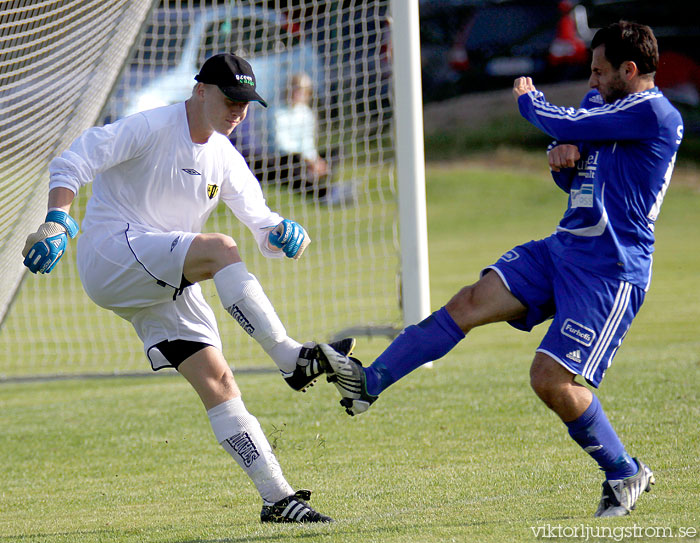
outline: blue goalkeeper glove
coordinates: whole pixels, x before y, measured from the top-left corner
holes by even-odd
[[[270,245],[282,249],[284,253],[288,258],[299,259],[310,242],[310,238],[302,226],[296,222],[288,219],[285,219],[270,231],[268,238]]]
[[[45,221],[39,228],[37,232],[28,236],[22,253],[25,258],[24,263],[32,273],[49,273],[64,253],[67,245],[67,237],[74,238],[79,230],[78,223],[69,215],[65,212],[60,210],[53,210],[48,212]]]

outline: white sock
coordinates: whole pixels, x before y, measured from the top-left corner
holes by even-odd
[[[270,503],[274,503],[295,493],[284,477],[280,466],[267,440],[257,419],[247,411],[241,397],[237,397],[231,400],[224,402],[207,411],[211,425],[217,440],[228,453],[233,457],[254,483],[263,500]]]
[[[283,372],[291,372],[295,369],[301,345],[287,335],[286,330],[255,276],[249,273],[243,262],[238,262],[221,269],[213,277],[221,301],[224,307],[249,335],[254,338],[271,357]]]

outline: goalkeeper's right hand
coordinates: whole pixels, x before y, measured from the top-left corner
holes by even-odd
[[[39,227],[38,231],[28,236],[22,254],[25,258],[24,263],[32,273],[49,273],[56,264],[65,251],[67,244],[67,236],[74,238],[79,230],[78,223],[67,213],[61,210],[53,210],[48,212],[44,223]]]

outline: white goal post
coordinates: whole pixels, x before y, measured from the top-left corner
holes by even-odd
[[[393,35],[394,45],[394,59],[396,150],[397,171],[399,183],[399,200],[401,243],[402,296],[404,324],[415,324],[430,314],[430,303],[424,151],[419,22],[419,1],[393,0],[392,9],[395,22]]]
[[[19,255],[27,233],[35,230],[45,214],[48,162],[88,126],[114,121],[137,111],[187,99],[197,68],[206,57],[224,49],[249,59],[258,79],[258,90],[271,107],[251,107],[248,119],[235,132],[233,142],[257,172],[270,207],[304,225],[313,241],[300,261],[271,261],[260,255],[250,234],[223,205],[210,217],[205,230],[224,232],[235,238],[249,270],[257,276],[292,337],[300,340],[328,341],[341,332],[390,336],[429,313],[427,252],[417,0],[303,0],[230,1],[217,3],[171,0],[155,4],[122,0],[42,0],[24,8],[25,1],[0,2],[0,6],[11,5],[14,19],[0,14],[0,42],[20,51],[21,60],[0,52],[0,81],[12,83],[0,91],[0,238],[1,272],[14,285],[0,301],[0,379],[41,374],[118,373],[149,371],[141,344],[128,323],[94,305],[83,292],[75,265],[75,239],[53,273],[43,276],[25,275]],[[331,173],[321,178],[305,175],[306,162],[280,161],[281,156],[296,156],[302,151],[282,151],[273,125],[277,113],[290,101],[289,80],[302,72],[311,83],[310,106],[316,116],[315,144]],[[227,358],[234,366],[272,367],[262,351],[222,309],[212,284],[203,283],[204,293],[217,316]],[[90,188],[77,197],[71,213],[80,221]]]

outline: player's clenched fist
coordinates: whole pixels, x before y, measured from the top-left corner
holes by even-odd
[[[550,169],[555,172],[558,172],[562,169],[575,167],[577,162],[580,158],[580,153],[578,148],[576,145],[566,144],[561,144],[554,147],[547,153]]]
[[[67,237],[75,238],[79,230],[78,223],[69,215],[65,212],[60,210],[52,210],[47,215],[44,223],[39,227],[38,231],[28,236],[22,254],[25,258],[24,263],[32,273],[49,273],[64,253],[67,245]]]
[[[286,219],[270,231],[268,238],[270,245],[282,249],[285,255],[290,258],[299,259],[311,241],[309,235],[301,225],[292,220]]]
[[[536,89],[530,77],[518,77],[514,82],[513,93],[516,100],[522,95],[532,91],[535,91]]]

